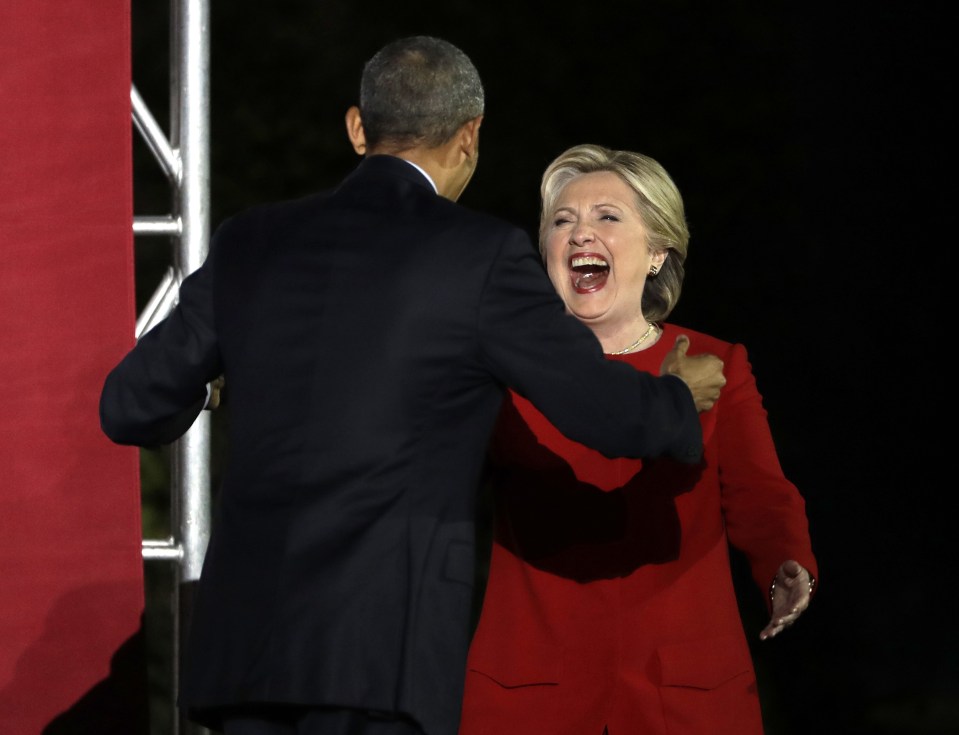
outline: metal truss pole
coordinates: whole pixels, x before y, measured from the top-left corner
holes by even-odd
[[[180,282],[202,264],[208,252],[210,228],[209,150],[210,146],[210,105],[209,0],[171,0],[170,109],[170,137],[168,142],[134,87],[130,92],[134,122],[174,189],[173,212],[169,217],[134,217],[134,234],[172,236],[174,244],[173,265],[138,318],[137,338],[165,317],[175,305]],[[174,701],[179,688],[179,665],[183,637],[189,620],[195,583],[199,577],[209,537],[211,506],[210,469],[211,427],[209,413],[203,411],[192,427],[174,446],[171,458],[171,510],[175,537],[167,540],[143,540],[143,559],[160,559],[177,563],[178,575],[173,594],[172,689]],[[210,732],[192,724],[175,711],[175,702],[171,700],[173,735]]]

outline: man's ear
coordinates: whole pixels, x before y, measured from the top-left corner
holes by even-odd
[[[345,117],[346,128],[348,137],[356,153],[361,156],[365,155],[367,151],[367,145],[359,108],[356,106],[351,106],[347,111]]]
[[[460,146],[468,158],[474,158],[478,155],[479,137],[479,131],[483,117],[481,115],[466,122],[460,129]]]

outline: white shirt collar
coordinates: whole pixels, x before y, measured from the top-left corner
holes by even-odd
[[[405,161],[415,168],[428,180],[434,190],[438,195],[438,190],[434,181],[424,169],[418,165],[406,159],[400,159]]]

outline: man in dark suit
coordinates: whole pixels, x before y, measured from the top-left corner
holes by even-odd
[[[595,336],[565,311],[523,230],[455,204],[475,170],[484,102],[480,76],[456,46],[432,37],[412,37],[386,45],[364,66],[359,105],[347,111],[347,133],[363,161],[335,190],[292,201],[259,206],[229,219],[216,230],[206,263],[182,283],[178,305],[168,318],[144,336],[105,380],[100,417],[105,434],[120,444],[154,445],[178,439],[203,407],[207,384],[223,373],[229,393],[229,455],[192,616],[179,702],[196,721],[232,735],[329,735],[341,733],[456,735],[469,637],[475,561],[475,509],[487,442],[507,385],[526,396],[567,435],[612,456],[669,456],[698,463],[702,439],[696,410],[710,407],[724,381],[718,357],[687,357],[680,342],[663,364],[663,376],[646,375],[604,357]]]

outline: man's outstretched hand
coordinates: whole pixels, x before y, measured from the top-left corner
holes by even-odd
[[[680,377],[687,385],[692,393],[697,410],[701,412],[708,410],[715,404],[726,381],[722,371],[724,365],[722,360],[711,354],[701,354],[688,357],[689,339],[687,335],[679,335],[673,347],[663,360],[660,370],[661,375],[671,374]]]

